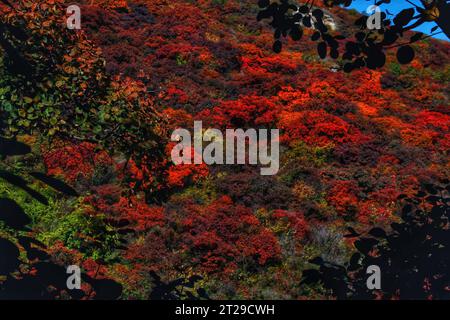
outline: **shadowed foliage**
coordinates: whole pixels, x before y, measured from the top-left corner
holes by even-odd
[[[316,257],[311,263],[318,265],[318,269],[304,270],[302,283],[309,284],[320,282],[327,288],[332,290],[333,294],[340,299],[371,299],[375,298],[392,299],[439,299],[446,300],[450,298],[450,277],[448,272],[450,265],[450,200],[449,196],[450,184],[446,180],[443,184],[427,185],[413,198],[400,196],[404,204],[400,213],[401,222],[391,223],[389,232],[377,227],[372,229],[362,236],[352,229],[346,237],[355,239],[354,245],[356,249],[349,262],[344,265],[337,265]],[[378,266],[381,271],[381,290],[368,290],[366,283],[367,276],[366,271],[370,265]]]

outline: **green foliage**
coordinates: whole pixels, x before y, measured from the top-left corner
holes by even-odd
[[[60,19],[64,14],[65,4],[60,0],[53,6],[38,5],[30,7],[24,0],[18,4],[15,10],[1,16],[0,20],[5,26],[5,31],[2,35],[7,45],[0,46],[0,122],[5,129],[4,135],[9,136],[40,133],[47,137],[56,137],[68,140],[83,141],[92,141],[128,156],[136,155],[136,161],[140,162],[144,156],[150,154],[155,157],[162,154],[160,141],[164,135],[162,128],[163,121],[153,107],[143,88],[130,80],[110,79],[105,70],[105,62],[101,55],[101,50],[88,40],[84,33],[78,33],[66,28],[61,28]],[[22,70],[19,66],[27,66],[27,70]]]
[[[182,57],[184,56],[180,55],[177,55],[176,58],[177,65],[180,66],[186,65],[188,62],[188,60]]]
[[[217,192],[216,188],[214,184],[214,179],[207,177],[200,182],[194,185],[187,188],[180,194],[173,196],[180,199],[194,199],[198,203],[207,205],[214,201],[217,197]]]
[[[287,183],[291,184],[298,180],[300,174],[307,168],[319,168],[325,165],[331,157],[333,149],[333,145],[327,145],[322,147],[316,146],[308,146],[305,142],[301,141],[297,143],[290,149],[283,153],[283,157],[281,161],[281,180]]]
[[[436,80],[445,83],[450,83],[450,68],[449,66],[445,66],[447,67],[439,69],[431,73],[431,76]]]
[[[108,87],[108,80],[102,72],[104,65],[104,61],[92,43],[85,39],[83,35],[71,31],[66,28],[61,28],[60,19],[63,14],[63,8],[58,5],[51,7],[29,6],[25,3],[19,3],[15,10],[7,14],[2,15],[0,22],[5,25],[6,32],[2,34],[4,41],[1,52],[4,58],[0,60],[0,84],[2,119],[7,125],[7,133],[14,135],[18,133],[28,133],[38,130],[51,136],[57,134],[69,134],[75,127],[83,129],[87,125],[91,129],[95,114],[92,107],[103,99]]]
[[[320,167],[324,165],[330,158],[333,150],[333,146],[331,145],[321,146],[323,147],[317,146],[308,146],[305,142],[300,141],[294,145],[292,149],[288,150],[286,153],[286,159],[294,159],[308,165],[316,167]]]
[[[210,2],[214,5],[224,6],[227,2],[227,0],[213,0]]]
[[[393,62],[388,65],[389,70],[393,75],[398,76],[402,74],[402,67],[399,63],[395,62]]]
[[[113,250],[119,243],[119,237],[113,228],[105,224],[101,215],[97,216],[89,216],[83,211],[84,207],[82,198],[76,199],[70,199],[58,198],[54,191],[40,183],[31,185],[49,200],[48,205],[43,204],[33,198],[27,193],[1,180],[0,183],[0,197],[4,197],[12,199],[24,210],[31,220],[30,227],[36,235],[36,238],[48,246],[52,246],[55,242],[60,241],[68,248],[82,251],[86,257],[90,257],[94,259],[100,259],[107,260],[117,257]]]

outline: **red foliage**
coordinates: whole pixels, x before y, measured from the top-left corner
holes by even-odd
[[[280,110],[278,105],[273,101],[270,98],[258,96],[240,96],[237,100],[223,101],[217,106],[211,109],[207,109],[200,113],[198,117],[205,120],[206,124],[213,126],[224,127],[231,127],[242,128],[264,126],[270,126],[274,124]]]
[[[271,231],[263,227],[253,214],[251,210],[245,207],[233,204],[230,198],[223,197],[204,207],[190,203],[182,203],[183,207],[168,213],[171,220],[179,221],[180,233],[177,237],[180,249],[194,257],[192,262],[202,270],[209,273],[224,273],[223,275],[233,272],[245,261],[254,263],[261,266],[278,259],[280,255],[280,248],[277,240]]]
[[[114,183],[95,187],[85,201],[88,215],[104,214],[111,219],[131,221],[130,227],[140,236],[131,240],[124,256],[131,264],[114,266],[117,272],[129,275],[132,286],[138,286],[142,275],[151,270],[176,278],[182,273],[206,273],[213,279],[226,277],[245,267],[259,272],[273,265],[278,276],[284,273],[282,247],[276,236],[293,231],[297,245],[308,241],[309,227],[317,216],[338,229],[350,224],[360,224],[362,228],[392,220],[399,194],[413,195],[421,183],[435,181],[448,175],[448,152],[450,145],[447,84],[442,80],[446,75],[435,61],[445,61],[450,47],[446,44],[424,44],[415,61],[408,67],[387,64],[385,69],[377,71],[357,70],[348,75],[334,70],[339,65],[331,60],[317,61],[315,49],[309,40],[294,43],[277,56],[272,51],[273,34],[254,24],[254,2],[228,0],[223,5],[209,1],[155,0],[120,2],[119,6],[107,1],[90,1],[83,11],[83,22],[89,35],[101,48],[107,62],[107,70],[114,75],[130,76],[139,82],[113,80],[115,90],[123,87],[129,97],[145,96],[148,100],[141,102],[145,108],[157,108],[168,122],[162,125],[168,133],[177,128],[192,128],[194,120],[204,120],[204,128],[279,128],[282,136],[280,173],[273,177],[260,177],[258,171],[240,167],[217,166],[210,170],[206,165],[173,165],[169,160],[173,143],[161,143],[162,160],[155,163],[150,154],[121,161]],[[94,144],[83,143],[44,150],[44,161],[50,174],[63,176],[68,180],[91,179],[98,164],[113,167],[117,164],[104,152],[97,151]],[[143,200],[140,191],[160,192],[164,196]],[[254,213],[261,210],[268,213],[268,221],[260,222]],[[91,273],[98,267],[91,261],[86,261],[86,269]],[[304,182],[300,201],[293,190]],[[206,197],[191,198],[209,187]],[[248,293],[247,282],[238,290]],[[203,186],[202,181],[206,176],[211,185]],[[285,159],[290,151],[295,151],[291,159]],[[425,72],[426,65],[431,65],[431,72]]]
[[[328,193],[328,200],[334,207],[339,215],[346,217],[354,215],[358,207],[358,201],[359,203],[358,195],[359,189],[354,181],[335,181],[332,185],[331,189]]]
[[[107,218],[119,221],[124,220],[128,221],[130,223],[129,228],[132,228],[136,231],[141,232],[150,230],[155,227],[164,225],[164,212],[163,208],[146,204],[143,200],[133,196],[129,197],[120,196],[120,191],[116,186],[105,185],[96,188],[94,194],[85,198],[85,203],[90,205],[91,208],[86,210],[86,213],[92,215],[105,214]]]
[[[73,182],[81,177],[88,179],[92,178],[94,172],[95,166],[102,165],[112,166],[113,162],[112,160],[106,152],[96,150],[96,145],[91,143],[84,142],[77,145],[72,144],[65,146],[54,148],[50,150],[43,150],[43,159],[47,168],[47,172],[51,175],[62,176],[69,181]]]
[[[272,219],[277,221],[279,220],[286,221],[291,229],[294,231],[295,238],[298,240],[303,240],[309,228],[308,223],[305,218],[303,214],[298,212],[292,212],[284,210],[275,210],[271,217]]]
[[[168,171],[168,176],[167,181],[168,187],[182,187],[191,183],[199,181],[202,177],[206,177],[209,172],[208,166],[205,164],[198,164],[200,165],[192,164],[182,164],[175,166],[171,166]]]
[[[323,110],[313,111],[294,112],[282,112],[280,118],[278,125],[283,131],[283,134],[281,140],[285,142],[294,142],[297,140],[301,140],[313,145],[324,146],[330,143],[336,143],[338,144],[353,141],[358,138],[359,131],[340,118],[330,114]]]

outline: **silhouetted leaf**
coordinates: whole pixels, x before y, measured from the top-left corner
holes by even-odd
[[[409,45],[405,45],[405,46],[400,47],[397,52],[397,60],[398,60],[400,64],[407,64],[411,62],[414,59],[415,55],[414,49],[410,46]]]
[[[30,175],[46,184],[56,190],[69,196],[78,196],[78,194],[73,188],[69,186],[65,183],[53,177],[48,176],[42,173],[36,172],[31,172]]]
[[[281,41],[278,40],[274,42],[273,47],[273,51],[276,53],[280,53],[282,49],[282,45]]]
[[[354,67],[352,63],[346,63],[343,68],[344,72],[348,73],[354,70]]]
[[[312,11],[312,15],[317,19],[319,19],[323,18],[324,14],[322,10],[320,9],[315,9]]]
[[[303,34],[303,30],[298,26],[296,26],[291,29],[290,34],[291,38],[295,41],[299,41],[301,38]]]
[[[27,186],[27,181],[20,177],[16,175],[3,170],[0,170],[0,177],[13,185],[19,188],[20,188],[26,192],[35,199],[43,204],[48,205],[48,201],[46,198],[36,191]]]
[[[301,283],[304,284],[313,284],[319,282],[319,281],[321,278],[321,276],[318,270],[312,269],[308,270],[303,271]]]
[[[305,16],[302,21],[303,25],[308,28],[311,28],[312,27],[311,18],[310,16]]]
[[[313,41],[318,41],[316,40],[320,39],[321,34],[319,33],[321,32],[316,31],[316,33],[315,31],[311,37],[312,42]]]
[[[206,291],[204,290],[206,289],[200,288],[196,290],[198,291],[197,292],[200,297],[205,299],[209,299],[209,297]]]
[[[320,265],[322,265],[324,262],[322,258],[321,257],[318,257],[311,259],[309,262],[313,264]]]
[[[358,32],[355,36],[357,40],[361,42],[364,41],[364,40],[366,36],[367,35],[363,32]]]
[[[330,52],[330,57],[334,59],[337,59],[339,56],[339,51],[335,49],[332,49]]]
[[[349,267],[349,271],[353,271],[356,270],[360,267],[359,261],[361,258],[361,254],[358,252],[357,252],[353,254],[350,260]]]
[[[21,207],[14,201],[10,199],[6,198],[0,198],[0,221],[4,221],[5,225],[17,230],[23,230],[24,228],[30,221],[29,217],[25,214]]]
[[[369,232],[369,234],[377,238],[384,238],[386,237],[386,233],[383,229],[379,228],[372,228]]]
[[[299,8],[299,12],[304,14],[308,13],[310,9],[309,10],[309,6],[305,5],[304,5]]]
[[[432,195],[427,197],[426,196],[425,200],[430,203],[436,204],[437,203],[441,200],[441,197]]]
[[[261,20],[270,18],[272,16],[273,12],[273,11],[270,6],[269,8],[266,9],[259,12],[257,16],[257,21],[261,21]]]
[[[369,253],[378,242],[377,240],[370,238],[364,238],[357,240],[354,244],[357,249],[362,253],[366,255]]]
[[[23,143],[13,140],[0,137],[0,155],[5,156],[25,155],[31,152],[31,148],[27,145]]]
[[[49,259],[49,255],[44,251],[45,245],[41,243],[37,240],[29,237],[19,237],[19,244],[26,250],[27,254],[27,258],[31,260],[38,259],[42,261],[43,260]],[[31,247],[33,243],[34,247]]]
[[[419,32],[415,34],[410,38],[411,43],[412,42],[415,42],[420,40],[422,38],[423,34],[424,33]]]
[[[424,187],[426,191],[430,194],[434,195],[437,194],[437,190],[433,185],[429,184],[425,184]]]
[[[347,230],[351,233],[343,236],[347,238],[356,237],[360,235],[360,234],[356,232],[356,230],[355,229],[351,227],[347,227]]]
[[[405,215],[411,213],[413,209],[413,206],[410,204],[405,204],[407,205],[403,206],[402,211],[402,215]]]
[[[327,54],[327,46],[326,42],[320,42],[317,47],[317,50],[319,55],[321,59],[325,59]]]
[[[92,285],[95,292],[94,300],[116,300],[121,296],[122,292],[122,285],[115,281],[110,279],[89,279],[87,282]]]
[[[258,1],[258,5],[260,8],[264,8],[269,6],[270,4],[270,0],[260,0]]]
[[[404,26],[408,24],[412,19],[414,16],[415,11],[413,8],[403,9],[400,13],[399,12],[396,16],[393,21],[394,21],[394,24],[400,26]]]
[[[1,238],[0,239],[0,275],[6,275],[9,273],[14,271],[19,265],[19,261],[18,259],[19,255],[19,251],[17,247],[11,241]]]
[[[396,31],[394,30],[388,30],[384,33],[383,44],[386,45],[390,45],[394,43],[398,40],[399,37]]]
[[[379,68],[383,67],[386,61],[386,57],[385,55],[380,49],[376,48],[370,48],[366,61],[366,64],[368,68],[373,70]]]

